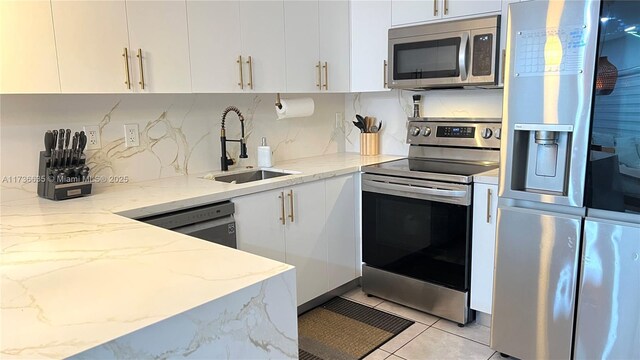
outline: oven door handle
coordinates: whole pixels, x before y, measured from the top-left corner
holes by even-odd
[[[463,198],[467,195],[467,191],[463,190],[447,190],[424,187],[418,185],[406,184],[408,185],[390,183],[368,180],[364,180],[363,183],[370,186],[379,188],[384,189],[392,190],[396,190],[416,193],[424,195],[438,196],[456,198]]]

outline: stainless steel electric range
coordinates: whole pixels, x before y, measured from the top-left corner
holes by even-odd
[[[362,236],[363,262],[362,287],[364,292],[418,309],[463,324],[474,319],[469,303],[472,231],[473,175],[498,168],[499,158],[501,119],[473,119],[409,118],[407,140],[410,145],[409,158],[363,167],[362,181]]]

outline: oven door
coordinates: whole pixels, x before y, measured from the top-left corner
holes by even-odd
[[[362,175],[363,260],[368,266],[462,291],[469,290],[472,209],[471,204],[471,185],[444,183],[430,181],[366,174]]]
[[[465,30],[457,32],[415,36],[405,38],[389,39],[390,73],[391,77],[390,88],[404,88],[438,86],[453,86],[457,84],[464,85],[468,80],[468,65],[470,32]]]

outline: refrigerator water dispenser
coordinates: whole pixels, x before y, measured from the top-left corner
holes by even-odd
[[[513,190],[543,194],[566,196],[567,191],[569,162],[571,154],[571,142],[573,131],[573,127],[569,125],[531,124],[515,124],[514,129],[514,148],[512,168],[513,172],[511,188]]]

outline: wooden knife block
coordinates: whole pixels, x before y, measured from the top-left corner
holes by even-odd
[[[379,155],[379,148],[380,150],[379,141],[379,133],[360,133],[360,155]]]

